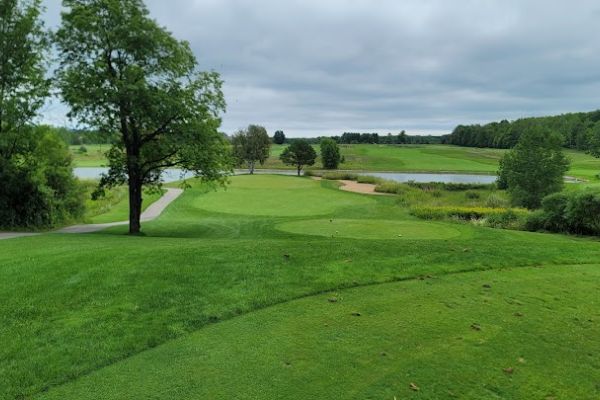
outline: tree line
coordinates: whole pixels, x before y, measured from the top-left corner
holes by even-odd
[[[556,134],[561,140],[561,145],[568,148],[600,154],[600,110],[591,112],[571,113],[554,116],[524,118],[513,121],[504,120],[481,125],[477,124],[471,125],[460,125],[455,128],[452,133],[441,138],[443,143],[470,147],[511,148],[517,144],[521,135],[530,131],[541,129],[549,133]]]

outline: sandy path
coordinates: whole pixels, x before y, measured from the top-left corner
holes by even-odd
[[[182,189],[169,188],[165,194],[158,200],[148,207],[141,215],[141,221],[146,222],[156,219],[166,208],[170,204],[175,200],[183,193]],[[100,231],[110,227],[126,225],[130,222],[127,221],[120,221],[122,222],[117,222],[101,224],[88,224],[71,226],[55,231],[55,233],[66,233],[70,234],[79,233],[90,233]],[[39,235],[38,233],[0,232],[0,240]]]

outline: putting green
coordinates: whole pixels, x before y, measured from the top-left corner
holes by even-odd
[[[243,215],[266,216],[314,216],[330,214],[341,208],[367,206],[377,203],[374,199],[364,196],[346,193],[341,191],[322,188],[320,183],[311,179],[283,176],[256,175],[252,176],[239,176],[231,178],[231,184],[225,191],[209,192],[194,199],[192,207],[213,212]]]
[[[402,239],[411,240],[434,239],[446,239],[459,236],[460,232],[456,229],[445,224],[415,221],[378,220],[343,219],[314,219],[289,222],[277,225],[277,230],[299,234],[360,239],[394,239],[398,240]]]

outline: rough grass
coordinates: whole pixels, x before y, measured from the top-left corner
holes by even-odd
[[[361,398],[406,397],[406,385],[414,381],[429,398],[460,385],[466,398],[535,398],[554,390],[560,397],[571,384],[575,398],[594,398],[599,367],[585,354],[597,355],[598,311],[595,263],[600,253],[600,244],[592,239],[481,228],[475,226],[435,222],[458,233],[450,239],[390,240],[314,236],[277,230],[281,224],[310,219],[339,219],[373,221],[417,221],[394,196],[367,196],[339,191],[334,182],[291,177],[246,176],[233,178],[230,190],[213,192],[199,185],[183,194],[159,219],[143,226],[145,237],[125,237],[126,226],[90,235],[49,234],[0,242],[0,399],[31,397],[128,399],[135,398],[251,398],[259,392],[263,398],[295,398],[320,397]],[[471,284],[459,277],[435,290],[429,286],[390,286],[391,291],[376,285],[354,296],[347,288],[423,277],[415,285],[446,281],[444,275],[473,270]],[[507,274],[503,289],[486,301],[472,297],[485,281],[495,288],[502,269],[541,266],[526,276]],[[498,373],[498,369],[511,367],[517,351],[530,363],[528,372]],[[522,314],[532,318],[514,320],[504,313],[515,299],[526,307]],[[373,368],[382,351],[393,355],[388,368]],[[306,297],[339,290],[338,303],[328,303],[325,297]],[[324,312],[319,305],[348,307]],[[481,331],[470,332],[473,323],[481,324]],[[480,333],[460,343],[455,338]],[[567,270],[560,265],[588,265]],[[478,279],[478,271],[494,270]],[[305,297],[300,303],[286,304],[291,300]],[[291,369],[297,376],[279,375]],[[349,318],[350,310],[363,316]],[[280,304],[259,314],[253,312]]]
[[[127,187],[123,186],[113,188],[106,191],[105,196],[96,200],[92,200],[92,193],[95,189],[97,185],[97,181],[83,181],[82,184],[85,189],[85,209],[84,222],[96,224],[113,222],[126,221],[129,217],[129,204]],[[153,203],[159,199],[163,195],[164,191],[159,192],[151,191],[144,191],[142,206],[142,211],[144,211]]]

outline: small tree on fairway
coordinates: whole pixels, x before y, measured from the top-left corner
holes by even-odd
[[[257,161],[261,166],[268,159],[270,152],[271,141],[264,127],[256,125],[249,125],[247,129],[239,131],[232,137],[233,153],[239,167],[245,163],[248,167],[250,174],[254,173],[255,168]]]
[[[287,165],[292,165],[296,167],[298,176],[299,177],[304,166],[313,166],[318,155],[317,154],[311,145],[306,140],[294,140],[292,144],[285,149],[280,156],[282,162]]]
[[[281,145],[285,143],[285,135],[283,131],[279,130],[277,131],[276,131],[273,138],[273,142],[276,144]]]
[[[63,100],[72,107],[69,115],[102,132],[120,132],[120,138],[107,154],[111,170],[100,180],[99,193],[103,188],[127,183],[129,187],[129,230],[131,234],[139,233],[142,204],[142,186],[159,186],[163,169],[176,166],[192,172],[206,181],[225,182],[227,172],[231,169],[226,144],[218,129],[220,122],[219,115],[226,107],[221,89],[222,81],[216,72],[198,72],[196,59],[188,43],[176,40],[170,33],[151,18],[142,0],[63,0],[65,10],[62,15],[62,25],[55,36],[62,61],[57,76]]]
[[[562,142],[559,136],[546,131],[540,128],[534,128],[523,133],[514,149],[505,154],[501,161],[498,173],[499,177],[499,184],[506,187],[512,199],[513,204],[522,206],[532,209],[539,207],[543,198],[552,193],[560,191],[564,184],[564,173],[568,170],[569,162],[562,152]]]
[[[336,141],[330,138],[326,138],[321,140],[320,145],[320,149],[323,168],[328,169],[337,169],[341,161],[341,155],[339,147]]]

